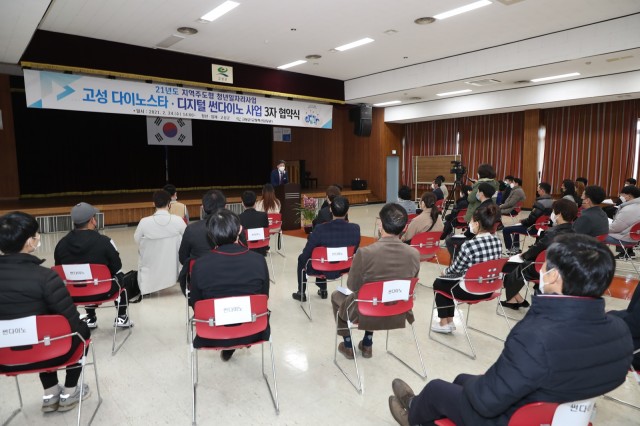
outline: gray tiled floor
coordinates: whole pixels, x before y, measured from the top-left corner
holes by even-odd
[[[271,290],[272,330],[275,351],[281,412],[276,416],[260,371],[260,347],[238,351],[229,363],[223,363],[216,352],[201,352],[200,357],[200,375],[198,417],[200,425],[220,424],[259,425],[396,424],[388,412],[387,402],[392,378],[401,377],[418,391],[427,383],[384,352],[384,334],[375,333],[374,357],[360,362],[364,375],[365,391],[362,396],[357,393],[333,364],[335,326],[329,301],[313,296],[313,322],[309,321],[290,296],[296,287],[295,274],[296,259],[306,241],[300,238],[285,237],[286,258],[274,255],[277,283]],[[101,389],[104,400],[94,425],[185,425],[191,422],[189,351],[185,335],[185,301],[176,285],[131,307],[135,325],[133,335],[115,357],[110,355],[110,337],[113,309],[98,310],[99,327],[93,334],[97,354]],[[416,304],[416,329],[430,380],[436,378],[451,380],[460,372],[482,374],[498,356],[503,343],[476,333],[471,337],[480,354],[475,361],[428,340],[427,331],[433,295],[428,288],[418,287]],[[41,386],[36,376],[21,376],[25,410],[11,423],[17,425],[69,425],[75,423],[75,412],[43,415],[40,411]],[[596,424],[609,425],[639,424],[640,412],[599,398],[597,404]],[[133,228],[116,228],[103,231],[117,242],[126,270],[134,269],[137,262],[137,250],[133,240]],[[473,307],[472,322],[503,336],[507,334],[504,321],[496,316],[494,303]],[[375,216],[382,205],[356,206],[350,212],[351,221],[361,224],[362,235],[371,235]],[[409,328],[392,333],[393,348],[414,364],[418,362]],[[3,376],[0,380],[0,417],[5,418],[17,402],[13,381]],[[614,394],[640,404],[640,388],[630,377]],[[52,266],[52,251],[62,234],[43,235],[43,245],[38,255],[47,259],[45,266]],[[421,283],[431,283],[438,272],[437,265],[423,262],[420,274]],[[620,309],[626,307],[627,302],[607,298],[607,308]],[[459,330],[454,336],[442,337],[465,344]],[[86,400],[87,413],[95,406],[96,397]],[[352,368],[344,359],[338,359],[342,364]],[[92,379],[87,382],[95,389]]]

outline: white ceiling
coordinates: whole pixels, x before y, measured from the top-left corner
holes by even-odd
[[[241,5],[213,23],[197,23],[199,17],[224,1],[215,0],[0,0],[0,63],[17,64],[36,28],[152,48],[182,26],[195,27],[199,32],[171,46],[169,50],[271,68],[318,53],[323,58],[289,69],[293,72],[345,80],[346,101],[350,103],[372,103],[399,99],[404,106],[393,108],[399,111],[413,105],[447,103],[434,94],[471,87],[475,92],[461,97],[469,99],[487,92],[498,98],[508,97],[523,89],[516,81],[576,71],[583,75],[572,80],[585,79],[599,85],[597,78],[611,76],[623,79],[635,74],[622,74],[640,70],[640,0],[495,0],[489,6],[428,25],[415,25],[415,18],[431,16],[468,3],[473,0],[325,0],[321,1],[287,0],[237,0]],[[373,43],[344,52],[331,51],[336,47],[365,37],[374,38]],[[465,107],[460,105],[459,110],[394,120],[414,121],[467,113]],[[480,88],[468,86],[465,81],[496,78],[500,83]],[[613,89],[601,91],[608,97],[640,97],[640,90],[614,94]],[[507,102],[500,110],[522,108]]]

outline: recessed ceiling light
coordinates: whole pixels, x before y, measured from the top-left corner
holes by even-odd
[[[211,22],[217,19],[235,8],[241,4],[234,1],[228,0],[201,17],[200,16],[200,21]]]
[[[420,25],[427,25],[435,22],[437,20],[433,17],[422,17],[414,20],[414,23]]]
[[[399,100],[393,100],[395,101],[391,101],[379,103],[373,104],[373,106],[378,107],[386,106],[401,103],[401,101]]]
[[[276,68],[282,70],[286,69],[299,65],[306,63],[308,61],[302,60],[298,60],[293,62],[279,66]]]
[[[368,38],[364,38],[344,45],[334,48],[339,51],[344,51],[370,43],[374,41],[374,39]]]
[[[434,15],[434,18],[438,20],[443,20],[447,18],[477,9],[481,7],[486,6],[492,4],[490,0],[481,0],[466,5],[461,7],[444,12],[440,14]]]
[[[446,96],[459,94],[471,92],[473,91],[470,89],[463,89],[465,90],[461,90],[449,92],[445,92],[437,94],[435,95],[438,96]]]
[[[572,77],[581,75],[577,72],[573,72],[575,73],[571,73],[553,76],[538,78],[530,80],[532,82],[540,82],[552,80],[557,79]]]
[[[322,56],[318,54],[311,54],[306,56],[305,57],[305,58],[311,60],[320,59]]]
[[[179,33],[187,35],[193,35],[199,32],[198,31],[198,30],[194,28],[190,27],[179,27],[177,30]]]
[[[384,34],[389,35],[394,35],[398,33],[398,31],[393,29],[389,29],[389,30],[384,31]]]

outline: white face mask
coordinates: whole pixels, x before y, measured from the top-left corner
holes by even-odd
[[[556,226],[556,217],[555,212],[552,212],[551,217],[550,215],[550,219],[554,226],[555,224]]]
[[[432,183],[431,188],[434,189],[436,188],[434,183],[433,185]]]
[[[40,246],[41,248],[41,239],[37,239],[37,244],[36,244],[34,248],[34,246],[30,244],[34,251],[36,251]]]
[[[548,270],[544,273],[540,274],[539,283],[539,288],[540,292],[544,294],[544,288],[546,284],[544,281],[544,276],[555,269],[556,268],[551,268],[553,269]]]
[[[515,186],[515,183],[511,183],[510,185],[509,183],[510,188],[512,188],[512,190]]]
[[[482,201],[478,192],[476,194],[476,199],[481,202]]]
[[[469,230],[472,234],[476,235],[478,231],[478,227],[476,222],[472,221],[469,225]],[[474,223],[476,223],[475,229],[474,227]]]
[[[286,171],[285,170],[285,167],[279,167],[278,170],[282,172]]]
[[[619,196],[621,197],[619,197],[622,203],[625,203],[627,201],[625,196],[621,195]]]

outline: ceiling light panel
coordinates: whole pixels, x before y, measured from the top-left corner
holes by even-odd
[[[472,90],[470,89],[465,89],[463,90],[454,91],[450,92],[447,92],[436,94],[436,96],[447,96],[460,94],[472,92]]]
[[[277,68],[282,70],[286,69],[299,65],[306,63],[308,61],[302,60],[298,60],[293,62],[279,66]]]
[[[200,17],[200,21],[211,22],[219,18],[225,14],[229,12],[238,6],[239,6],[239,3],[230,0],[226,1],[206,14]]]
[[[374,107],[380,107],[392,105],[401,103],[401,101],[399,100],[393,100],[395,101],[391,101],[379,103],[373,104]]]
[[[358,40],[335,48],[335,50],[342,51],[344,51],[357,47],[370,43],[374,41],[374,39],[368,38],[364,38],[359,40]]]
[[[581,74],[577,72],[573,72],[573,73],[564,74],[546,77],[538,78],[530,80],[532,82],[537,83],[535,82],[540,82],[558,79],[567,78],[571,77],[578,76]]]
[[[480,0],[455,9],[450,10],[433,16],[437,20],[443,20],[450,17],[454,16],[486,6],[492,4],[490,0]]]

